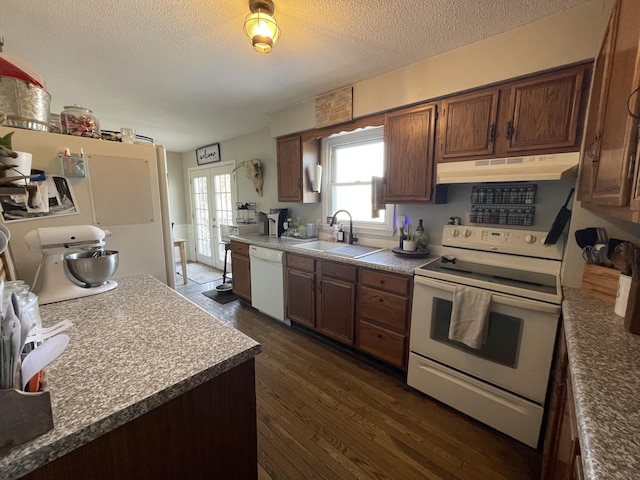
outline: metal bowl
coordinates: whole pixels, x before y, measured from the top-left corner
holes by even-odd
[[[103,285],[110,279],[117,269],[119,260],[119,253],[116,251],[90,251],[73,253],[66,255],[65,260],[68,273],[76,280],[85,286],[92,287]]]

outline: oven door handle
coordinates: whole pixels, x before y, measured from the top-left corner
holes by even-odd
[[[555,315],[559,315],[561,311],[561,307],[557,305],[553,305],[533,300],[522,299],[514,297],[510,297],[496,294],[492,294],[491,303],[499,304],[516,308],[526,309]],[[414,284],[419,285],[424,285],[452,293],[455,291],[455,285],[420,276],[414,276]],[[414,296],[416,293],[414,290]]]

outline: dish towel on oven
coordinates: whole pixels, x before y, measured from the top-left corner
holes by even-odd
[[[489,320],[489,308],[491,300],[491,293],[486,291],[471,287],[461,286],[456,286],[453,296],[453,301],[449,332],[449,339],[461,342],[472,348],[480,349],[486,340]]]

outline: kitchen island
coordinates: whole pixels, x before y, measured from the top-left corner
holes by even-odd
[[[237,479],[257,478],[257,450],[254,358],[261,350],[260,344],[225,324],[149,275],[118,279],[119,286],[111,291],[84,298],[42,306],[40,310],[44,327],[68,318],[74,325],[67,332],[71,341],[66,351],[46,369],[51,397],[54,429],[24,444],[0,453],[0,478],[58,479],[171,478],[214,478]]]
[[[616,315],[613,310],[613,305],[587,295],[577,289],[565,288],[562,309],[578,430],[585,480],[626,480],[640,477],[640,416],[638,396],[640,392],[640,336],[631,334],[624,329],[623,318]]]

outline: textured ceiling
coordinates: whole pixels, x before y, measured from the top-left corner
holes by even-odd
[[[0,36],[5,38],[5,52],[19,56],[43,75],[52,98],[51,112],[60,112],[65,105],[79,104],[93,110],[105,130],[117,130],[127,125],[177,153],[256,131],[269,126],[269,114],[343,86],[382,74],[531,22],[586,2],[588,0],[367,0],[275,0],[275,16],[283,32],[278,46],[269,55],[255,53],[242,29],[243,21],[248,12],[248,0],[125,0],[79,1],[0,0]]]

